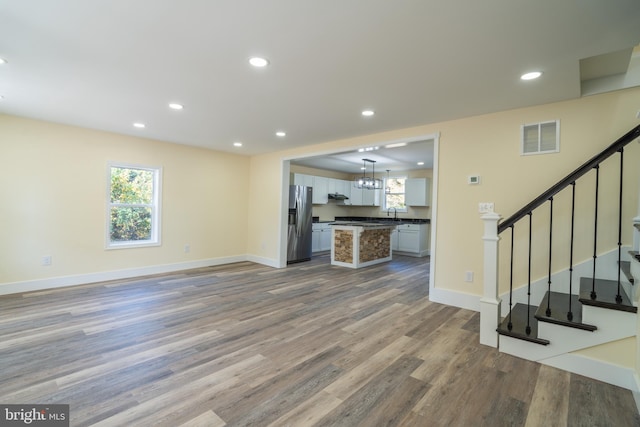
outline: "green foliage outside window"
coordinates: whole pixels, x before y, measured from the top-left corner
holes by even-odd
[[[152,236],[152,217],[154,172],[151,170],[115,167],[111,167],[110,201],[111,205],[110,238],[112,242],[151,240]]]
[[[389,188],[390,192],[385,194],[386,198],[385,203],[385,208],[390,209],[395,208],[399,210],[402,209],[402,210],[406,209],[405,200],[405,178],[391,178],[386,180],[386,186]]]

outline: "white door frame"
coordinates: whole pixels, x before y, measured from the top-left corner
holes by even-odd
[[[324,151],[284,157],[281,162],[281,189],[279,235],[279,256],[277,264],[281,268],[286,267],[287,247],[287,229],[289,182],[290,176],[290,162],[293,160],[334,154],[352,150],[356,150],[371,145],[370,141],[368,145],[363,145],[347,147],[343,147]],[[433,165],[433,176],[431,182],[431,192],[432,196],[431,205],[431,210],[430,233],[431,233],[430,248],[429,291],[431,292],[435,285],[435,262],[437,242],[437,228],[436,226],[437,220],[439,160],[439,142],[440,132],[416,136],[375,143],[377,145],[382,145],[398,143],[408,143],[429,140],[434,140]]]

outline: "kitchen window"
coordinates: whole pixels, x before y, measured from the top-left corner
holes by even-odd
[[[107,230],[106,247],[110,249],[160,245],[160,202],[161,168],[113,163],[108,165],[107,220]]]
[[[384,188],[385,188],[382,210],[389,211],[389,209],[394,209],[398,212],[407,212],[407,208],[405,202],[405,185],[406,177],[393,177],[389,178],[385,178]]]

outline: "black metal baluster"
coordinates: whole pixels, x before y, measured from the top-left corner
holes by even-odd
[[[529,232],[528,265],[528,282],[527,297],[528,295],[527,302],[527,320],[526,333],[528,336],[531,332],[530,319],[530,311],[531,303],[530,305],[531,295],[531,257],[532,235],[532,212],[529,212]]]
[[[594,225],[594,235],[593,258],[592,288],[590,296],[592,300],[596,300],[597,296],[595,289],[596,275],[597,247],[597,239],[598,217],[598,205],[599,183],[599,165],[595,166],[596,172],[595,197],[595,202]]]
[[[619,150],[620,154],[620,172],[619,195],[619,212],[618,243],[618,265],[619,267],[617,271],[617,290],[616,301],[619,305],[622,301],[621,292],[621,270],[620,266],[621,258],[621,252],[622,220],[622,212],[623,190],[623,159],[624,147]]]
[[[575,180],[570,184],[572,187],[572,199],[571,222],[570,247],[570,253],[569,280],[569,308],[567,314],[567,319],[571,322],[573,318],[572,307],[572,287],[573,265],[573,256],[574,230],[575,208]]]
[[[548,293],[546,314],[547,318],[551,316],[550,302],[551,298],[551,286],[552,280],[551,282],[552,266],[552,232],[553,226],[552,228],[553,222],[553,197],[549,197],[550,205],[550,209],[549,232],[549,250],[548,273]]]
[[[510,260],[510,281],[509,304],[509,315],[508,330],[511,331],[513,327],[512,320],[512,304],[513,282],[513,263],[514,241],[514,225],[511,225],[511,237]]]

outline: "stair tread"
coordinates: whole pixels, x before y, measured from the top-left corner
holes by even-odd
[[[551,291],[546,293],[538,309],[534,316],[540,321],[590,331],[597,330],[596,326],[588,324],[582,322],[582,306],[578,295],[570,295],[565,293],[555,292]],[[569,302],[571,302],[571,307],[572,319],[568,320]],[[550,310],[550,315],[545,314],[548,307]]]
[[[634,260],[639,261],[640,261],[640,252],[636,251],[628,251],[628,252],[632,257]]]
[[[549,341],[538,337],[538,322],[534,315],[534,314],[538,308],[537,306],[531,306],[527,307],[527,305],[518,303],[512,309],[510,315],[506,316],[496,330],[499,334],[532,342],[543,345],[549,345]],[[527,322],[531,329],[529,333],[526,332]],[[512,326],[510,331],[508,327],[509,320],[511,320]],[[529,317],[529,322],[526,321]]]
[[[594,306],[628,312],[637,313],[637,307],[634,306],[622,287],[620,289],[621,302],[616,301],[618,282],[614,280],[596,279],[595,282],[596,299],[591,298],[592,282],[592,278],[582,277],[580,280],[580,302],[584,305]]]

